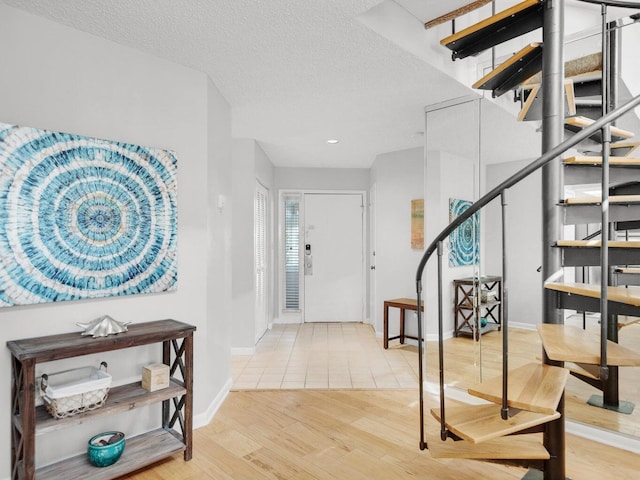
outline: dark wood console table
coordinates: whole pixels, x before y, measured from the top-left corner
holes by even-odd
[[[404,344],[406,338],[418,340],[418,337],[412,336],[405,334],[405,311],[408,310],[417,311],[417,300],[408,298],[398,298],[396,299],[384,301],[384,310],[383,341],[384,349],[388,348],[389,340],[399,339],[401,344]],[[392,307],[400,309],[400,334],[389,338],[388,325],[389,308]],[[424,302],[422,302],[421,310],[424,311]]]
[[[77,480],[106,480],[116,478],[156,462],[177,452],[183,451],[185,461],[192,458],[193,376],[193,333],[197,327],[173,320],[160,320],[146,323],[130,324],[127,332],[106,337],[94,338],[82,336],[80,332],[10,341],[6,343],[12,355],[11,430],[11,480]],[[103,407],[65,418],[55,420],[41,407],[35,408],[35,368],[38,363],[150,344],[163,343],[162,362],[170,366],[170,387],[152,392],[145,391],[138,382],[112,388]],[[94,467],[88,462],[86,453],[35,470],[36,436],[59,431],[69,426],[85,423],[93,418],[119,413],[146,406],[162,401],[161,428],[133,437],[126,437],[126,449],[119,461],[112,466],[101,468]],[[181,378],[175,377],[178,370]]]

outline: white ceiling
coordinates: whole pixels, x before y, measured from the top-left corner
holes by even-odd
[[[468,94],[469,90],[426,62],[373,31],[357,18],[384,0],[1,0],[5,3],[69,26],[167,59],[207,73],[231,105],[233,118],[233,137],[255,138],[276,166],[369,168],[377,154],[423,145],[424,106]],[[415,19],[416,25],[468,2],[464,0],[397,0]],[[339,138],[341,143],[331,146],[324,142],[329,138]]]

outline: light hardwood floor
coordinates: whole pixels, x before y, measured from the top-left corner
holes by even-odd
[[[353,479],[506,480],[523,478],[526,469],[470,460],[437,460],[418,448],[417,354],[415,347],[394,344],[389,350],[382,350],[381,342],[367,325],[317,325],[303,329],[281,326],[262,341],[255,355],[233,358],[234,387],[211,423],[194,432],[194,458],[185,463],[179,455],[129,477],[138,480]],[[574,480],[637,480],[640,476],[640,456],[567,434],[567,475]],[[449,339],[446,347],[447,383],[462,388],[483,378],[489,378],[501,370],[499,353],[501,334],[494,332],[483,336],[480,343],[471,342],[469,338]],[[635,417],[616,414],[586,406],[584,401],[595,391],[577,382],[567,396],[567,409],[575,416],[581,411],[592,412],[608,427],[617,422],[619,430],[639,428]],[[512,367],[535,360],[542,350],[536,332],[512,330],[510,337]],[[437,380],[436,349],[431,346],[428,350],[428,380]],[[626,378],[624,395],[638,394],[638,377]],[[436,405],[435,397],[426,395],[425,411]],[[628,330],[625,337],[629,342],[640,330]],[[438,428],[427,413],[426,424]],[[625,374],[637,374],[637,369],[629,369]]]
[[[141,480],[261,480],[265,479],[374,480],[426,479],[433,480],[520,480],[527,471],[521,468],[469,460],[433,460],[428,451],[420,451],[418,447],[418,406],[416,390],[315,390],[302,390],[262,390],[232,391],[210,425],[195,431],[193,460],[184,463],[180,454],[151,468],[125,478]],[[568,435],[567,440],[567,474],[574,480],[638,480],[640,473],[640,456]],[[432,399],[427,401],[427,407],[435,406]]]
[[[277,325],[259,342],[255,355],[233,356],[233,390],[262,389],[357,389],[418,388],[417,348],[392,341],[388,350],[382,349],[382,340],[377,338],[370,325],[349,323],[345,324],[327,324]],[[623,366],[620,370],[620,399],[634,402],[638,405],[630,416],[590,406],[586,403],[593,394],[599,393],[596,389],[572,377],[568,381],[566,395],[566,410],[568,418],[584,423],[640,438],[640,368]],[[448,386],[465,390],[472,384],[501,375],[501,332],[493,331],[482,336],[479,342],[474,342],[468,337],[451,338],[445,341],[445,381]],[[530,362],[539,363],[542,350],[540,338],[536,331],[511,329],[509,361],[511,370]],[[635,350],[640,343],[640,323],[623,328],[620,334],[620,343]],[[427,379],[435,384],[438,380],[437,347],[430,341],[427,345]],[[590,329],[598,329],[597,318],[589,318],[587,324]],[[582,322],[581,317],[572,320],[576,325]]]

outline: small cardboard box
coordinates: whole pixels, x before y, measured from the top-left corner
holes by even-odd
[[[156,363],[143,367],[142,380],[142,388],[150,392],[165,388],[169,386],[169,366],[161,363]]]

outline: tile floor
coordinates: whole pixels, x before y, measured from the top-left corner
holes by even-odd
[[[232,357],[233,390],[262,389],[359,389],[418,388],[418,354],[416,346],[400,345],[397,340],[391,342],[388,350],[383,350],[382,339],[377,339],[373,329],[369,324],[355,323],[309,323],[292,325],[276,325],[264,335],[256,347],[256,353],[252,355],[240,355]]]

